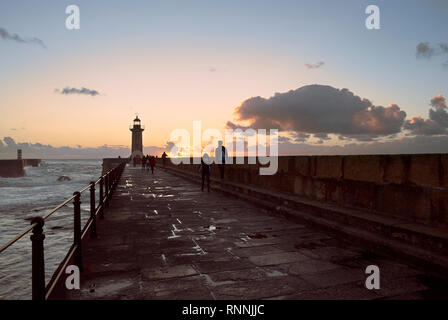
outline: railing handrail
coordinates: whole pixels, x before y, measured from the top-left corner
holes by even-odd
[[[35,223],[31,225],[26,229],[20,233],[13,239],[11,240],[6,244],[2,247],[0,249],[0,253],[1,253],[7,249],[9,247],[19,240],[33,229],[37,224],[38,223]]]
[[[0,248],[0,254],[16,242],[18,241],[31,231],[37,224],[38,223],[34,223],[21,232],[14,238]],[[75,198],[75,194],[58,205],[43,217],[43,221],[47,219],[56,212],[70,202]],[[99,183],[101,179],[102,179],[108,175],[115,169],[118,167],[118,166],[112,169],[111,169],[100,177],[96,182],[95,180],[95,185]],[[80,193],[81,194],[90,188],[91,184],[90,183],[78,192]]]
[[[125,167],[125,162],[121,162],[119,165],[103,174],[96,181],[92,181],[85,187],[79,191],[74,192],[72,196],[61,203],[49,212],[43,217],[34,217],[29,227],[20,233],[13,239],[0,249],[0,253],[7,249],[20,239],[32,231],[30,238],[32,245],[32,296],[33,300],[45,300],[51,297],[55,288],[60,286],[60,280],[69,262],[73,261],[78,268],[82,271],[82,242],[89,229],[91,238],[97,238],[97,215],[103,220],[105,208],[109,208],[109,202]],[[74,214],[73,244],[72,245],[54,272],[49,282],[46,285],[45,276],[45,267],[44,244],[45,235],[43,228],[46,220],[61,208],[66,205],[73,200]],[[81,227],[81,194],[89,189],[90,193],[90,216],[84,226],[85,227]],[[99,192],[99,200],[97,206],[95,192],[95,186],[100,183]]]

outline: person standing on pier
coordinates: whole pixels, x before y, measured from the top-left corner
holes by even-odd
[[[155,158],[154,156],[151,156],[149,160],[149,163],[151,167],[151,171],[153,175],[154,173],[154,168],[156,163]]]
[[[204,184],[206,179],[207,181],[207,188],[209,193],[210,191],[210,164],[211,160],[207,153],[205,153],[202,158],[201,160],[201,164],[199,168],[200,173],[201,171],[202,177],[202,186],[201,191],[204,191]]]
[[[164,168],[165,166],[167,156],[166,152],[163,152],[162,157],[162,161]]]
[[[145,163],[146,161],[146,166],[147,172],[149,172],[150,166],[150,155],[148,155],[150,154],[146,155],[146,159]]]
[[[218,143],[218,147],[215,150],[215,162],[218,164],[220,172],[220,176],[223,181],[224,178],[224,173],[226,160],[227,156],[227,152],[226,148],[222,145],[224,143],[220,140]]]

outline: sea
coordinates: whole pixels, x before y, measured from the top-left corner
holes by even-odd
[[[26,176],[18,178],[6,178],[0,177],[0,248],[29,226],[32,218],[36,216],[43,216],[79,190],[100,177],[102,169],[102,160],[42,160],[40,167],[26,167]],[[13,299],[27,300],[31,298],[31,242],[29,233],[0,254],[0,300]],[[44,246],[46,280],[47,284],[57,267],[67,253],[73,241],[73,203],[71,202],[51,216],[45,223],[44,230],[45,235]],[[90,208],[89,191],[82,193],[81,202],[81,225],[84,226],[90,215]],[[71,178],[67,181],[57,181],[60,176]]]

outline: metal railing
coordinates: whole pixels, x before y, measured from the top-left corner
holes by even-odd
[[[69,198],[57,206],[43,217],[36,217],[32,219],[31,225],[2,247],[0,249],[0,254],[27,234],[32,231],[30,238],[32,243],[32,300],[45,300],[50,297],[64,272],[69,262],[73,260],[75,265],[82,271],[82,241],[90,230],[90,238],[97,238],[97,215],[100,219],[104,218],[105,209],[109,207],[109,202],[125,167],[126,163],[124,162],[102,175],[97,181],[93,181],[81,190],[76,192]],[[45,275],[44,242],[45,236],[43,229],[46,220],[60,209],[65,206],[73,200],[74,210],[74,237],[73,244],[64,258],[55,271],[49,283],[45,286]],[[81,194],[88,190],[90,191],[90,216],[82,230],[81,228]],[[95,197],[95,186],[99,184],[99,197],[98,206],[96,206]]]

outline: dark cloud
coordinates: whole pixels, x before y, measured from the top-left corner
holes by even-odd
[[[237,129],[246,130],[251,128],[251,126],[245,126],[233,123],[234,122],[228,121],[226,123],[226,129],[230,129],[237,130]]]
[[[439,94],[431,99],[430,104],[432,106],[438,109],[442,109],[447,107],[446,102],[446,101],[445,97],[441,94]]]
[[[314,134],[313,137],[324,140],[330,140],[331,138],[325,133],[316,133],[318,134]]]
[[[29,44],[35,44],[40,46],[44,48],[46,48],[46,46],[42,40],[38,38],[35,37],[31,38],[23,38],[20,36],[16,34],[12,34],[8,32],[9,31],[4,28],[0,27],[0,37],[4,40],[9,40],[14,41],[18,43]]]
[[[448,116],[446,100],[443,95],[439,94],[431,99],[430,104],[431,108],[429,110],[429,119],[424,119],[420,117],[414,117],[409,120],[405,122],[404,128],[408,130],[413,134],[422,135],[435,135],[448,134]]]
[[[448,53],[448,44],[444,43],[440,43],[439,46],[443,53]]]
[[[310,137],[310,134],[308,134],[301,132],[293,132],[292,134],[294,142],[303,142],[307,141]]]
[[[330,86],[316,85],[310,85],[283,93],[278,93],[267,99],[260,97],[254,97],[246,100],[234,110],[237,121],[250,121],[249,127],[256,129],[278,129],[282,131],[311,134],[335,134],[355,137],[360,135],[385,136],[400,132],[407,114],[394,104],[387,107],[375,106],[367,99],[360,98],[347,89],[337,89]],[[229,121],[226,126],[233,129],[241,126]]]
[[[284,142],[290,142],[291,140],[291,138],[283,136],[278,136],[277,140],[279,143]]]
[[[82,89],[65,87],[64,89],[60,90],[59,89],[55,89],[55,92],[62,94],[68,95],[71,94],[77,94],[94,96],[99,95],[99,92],[95,90],[88,89],[84,87],[80,88]]]
[[[321,67],[325,64],[323,61],[321,61],[315,64],[308,64],[310,63],[305,64],[306,68],[311,69],[317,69]]]
[[[443,134],[447,131],[446,130],[435,122],[429,119],[424,119],[420,117],[414,117],[405,122],[404,128],[411,131],[413,134],[422,135],[436,135]]]
[[[430,58],[432,57],[434,53],[434,49],[430,47],[429,43],[427,42],[425,43],[419,43],[416,48],[416,56],[419,58]]]
[[[448,44],[446,43],[440,43],[436,45],[431,45],[427,42],[422,42],[417,45],[416,50],[416,57],[419,58],[425,58],[429,59],[433,57],[433,56],[448,55]],[[444,63],[448,65],[448,61]]]
[[[313,137],[319,139],[317,142],[319,144],[323,144],[325,140],[331,140],[331,139],[328,135],[327,133],[317,133],[313,135]]]
[[[445,97],[442,96],[444,95],[439,94],[439,95],[432,98],[430,102],[430,105],[435,109],[430,109],[429,111],[429,115],[430,119],[434,121],[444,128],[448,128],[448,117],[447,106]]]

